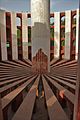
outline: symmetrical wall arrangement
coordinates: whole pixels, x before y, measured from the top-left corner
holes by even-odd
[[[0,65],[3,67],[0,67],[1,86],[0,111],[0,120],[6,120],[10,119],[15,120],[19,117],[19,120],[23,117],[28,119],[30,115],[30,120],[34,118],[34,111],[37,111],[37,104],[35,104],[35,100],[40,100],[40,98],[43,98],[45,102],[44,101],[44,106],[46,105],[45,109],[47,114],[47,119],[49,118],[53,120],[54,116],[59,120],[63,120],[67,120],[67,117],[72,120],[74,115],[74,120],[80,120],[80,74],[80,53],[79,54],[79,60],[78,57],[78,51],[80,52],[79,48],[80,43],[79,38],[79,27],[80,23],[79,18],[79,11],[78,9],[74,11],[56,12],[52,13],[50,16],[55,18],[54,19],[54,23],[50,26],[52,30],[53,28],[53,39],[50,39],[54,41],[53,48],[50,52],[50,40],[49,21],[49,17],[48,11],[46,11],[48,16],[44,15],[44,10],[40,9],[42,10],[37,13],[37,17],[36,18],[36,14],[32,15],[33,20],[32,21],[32,38],[30,35],[32,41],[32,53],[33,60],[31,63],[27,60],[23,60],[26,62],[20,61],[16,61],[10,62],[12,61],[1,62]],[[2,10],[0,10],[0,60],[4,61],[6,60],[10,60],[25,59],[29,58],[29,49],[28,45],[29,39],[29,35],[28,29],[30,28],[31,31],[31,26],[28,26],[27,21],[28,17],[31,17],[31,14],[24,13],[6,12]],[[41,75],[42,74],[48,72],[49,70],[49,61],[50,57],[49,54],[53,52],[53,58],[57,58],[59,61],[55,59],[53,64],[51,67],[50,75],[49,73],[47,74]],[[20,26],[16,26],[16,18],[19,17],[20,19]],[[60,60],[63,59],[62,58],[66,59],[71,61]],[[39,6],[41,4],[39,0],[34,0],[39,2]],[[40,75],[35,74],[35,72],[40,73]],[[48,8],[48,4],[45,3],[46,0],[44,2]],[[30,114],[25,113],[27,110]],[[33,72],[32,73],[31,68],[33,68]],[[78,69],[78,75],[77,72],[77,67]],[[78,60],[78,65],[77,63],[77,58]],[[60,112],[57,111],[58,108]],[[79,119],[76,119],[76,115],[77,117]],[[7,78],[5,79],[6,74]],[[40,106],[41,110],[43,109]],[[10,81],[7,79],[11,79]],[[32,95],[33,97],[34,99],[32,99]],[[44,113],[43,110],[42,113]],[[45,113],[44,116],[46,116]],[[32,65],[33,62],[33,67]],[[20,76],[18,75],[21,74]],[[4,79],[5,81],[2,80]],[[40,78],[40,83],[39,81]],[[76,81],[77,78],[77,83]],[[74,102],[75,99],[75,104]],[[55,103],[56,100],[56,105]],[[31,105],[32,107],[29,106]],[[23,108],[23,113],[22,111]],[[74,113],[73,112],[74,109]]]
[[[73,59],[77,59],[78,57],[78,36],[79,32],[78,34],[79,28],[78,26],[79,22],[79,9],[78,9],[74,11],[72,11],[68,10],[64,12],[58,13],[60,12],[55,12],[50,14],[50,19],[54,18],[53,19],[53,23],[50,23],[51,37],[50,41],[51,45],[50,55],[51,57],[51,61],[53,58],[62,59],[68,59],[66,60]]]
[[[0,11],[0,60],[11,60],[24,59],[28,59],[28,46],[29,48],[28,43],[28,25],[27,20],[28,22],[28,17],[29,17],[31,16],[27,13],[22,13],[8,12],[1,10]],[[18,25],[17,24],[17,19],[18,17],[20,19],[20,23],[22,24]]]
[[[78,28],[79,20],[79,9],[72,11],[69,10],[64,12],[55,12],[50,14],[50,19],[49,18],[49,11],[47,11],[48,6],[49,7],[48,3],[43,2],[46,4],[47,8],[44,9],[42,13],[42,8],[38,13],[38,9],[37,12],[37,14],[33,14],[33,10],[31,14],[29,14],[31,13],[21,13],[9,12],[2,10],[0,10],[0,60],[10,60],[23,59],[27,59],[27,58],[31,59],[32,52],[33,53],[34,53],[33,56],[35,56],[39,44],[40,45],[41,43],[41,48],[43,49],[42,45],[43,47],[45,44],[45,51],[43,50],[45,53],[46,54],[50,55],[51,61],[53,58],[62,59],[77,59],[78,57],[78,36],[79,26]],[[31,18],[31,15],[32,15],[32,27],[28,25],[28,18]],[[36,33],[34,39],[36,36],[35,42],[33,42],[33,28],[35,32]],[[33,46],[37,45],[34,47],[34,49],[33,50],[31,44],[29,47],[28,44],[32,39],[32,43]],[[20,20],[20,25],[17,25],[16,23],[16,19],[19,18]],[[49,20],[51,19],[52,18],[54,19],[53,23],[49,25]],[[50,32],[52,33],[49,33],[49,27],[50,25]],[[40,37],[38,34],[40,30]],[[34,13],[36,10],[37,9],[34,9]],[[38,42],[36,41],[37,39],[38,37]],[[51,53],[47,52],[47,48],[49,52]],[[31,31],[32,33],[32,38],[31,35]],[[44,37],[44,41],[43,43],[43,39]],[[44,12],[45,10],[46,12],[46,13]],[[34,5],[33,8],[35,7]],[[40,16],[41,13],[41,18]],[[43,26],[44,23],[44,28]],[[46,26],[46,30],[45,28]],[[32,32],[31,30],[32,28]],[[42,35],[42,39],[41,37]],[[51,37],[51,39],[49,38]],[[48,44],[47,42],[48,40]],[[32,49],[32,51],[30,50]],[[35,23],[36,22],[38,23]],[[50,42],[49,40],[50,39]]]

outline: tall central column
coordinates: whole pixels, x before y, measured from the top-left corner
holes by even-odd
[[[41,69],[44,69],[45,72],[45,68],[49,73],[50,67],[49,65],[50,61],[50,0],[31,0],[31,13],[32,29],[31,33],[32,45],[32,59],[34,63],[37,63],[37,65],[33,65],[36,67],[39,67],[37,68],[36,69],[40,68],[39,69],[41,72]],[[47,58],[45,61],[46,56]],[[35,61],[36,59],[36,62]]]

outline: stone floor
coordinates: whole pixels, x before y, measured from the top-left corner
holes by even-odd
[[[48,113],[45,105],[45,101],[44,94],[42,94],[42,84],[40,82],[39,87],[39,94],[36,100],[35,112],[32,117],[32,120],[48,120]]]
[[[48,116],[47,109],[45,107],[44,101],[44,97],[41,97],[37,99],[36,102],[36,110],[35,114],[33,114],[32,120],[48,120]]]

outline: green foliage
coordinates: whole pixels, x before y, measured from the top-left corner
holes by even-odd
[[[49,24],[51,25],[49,26],[54,26],[54,22]]]
[[[65,19],[64,19],[62,20],[61,21],[61,25],[65,25]]]
[[[31,28],[28,28],[28,38],[31,38]]]
[[[76,18],[74,18],[72,23],[75,24],[76,24]]]
[[[52,27],[50,30],[50,38],[54,38],[54,29]]]
[[[65,36],[65,28],[62,28],[61,31],[61,38],[64,38]]]
[[[8,41],[6,44],[7,49],[8,48],[10,47],[10,43]]]
[[[76,46],[76,40],[74,40],[73,45],[74,46]]]
[[[20,39],[21,35],[21,33],[20,29],[17,29],[17,39]]]
[[[54,46],[54,41],[52,39],[50,42],[50,46]]]
[[[18,38],[18,43],[16,44],[20,47],[21,46],[21,42]]]
[[[61,41],[61,46],[65,46],[65,41],[63,41],[65,40]]]

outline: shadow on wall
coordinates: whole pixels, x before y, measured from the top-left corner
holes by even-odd
[[[63,55],[66,55],[64,56],[66,60],[67,59],[73,59],[72,56],[73,58],[72,53],[74,50],[75,52],[75,47],[72,41],[71,34],[71,32],[66,32],[65,35],[64,40],[63,39],[61,42],[61,35],[60,37],[61,33],[60,34],[57,32],[55,32],[54,35],[55,35],[54,38],[54,54],[55,58],[61,58],[61,53],[62,55],[61,50],[63,50]],[[63,45],[63,40],[64,42],[64,43]],[[75,55],[74,54],[74,56],[75,56]]]
[[[16,43],[17,41],[16,41],[16,38],[17,36],[15,34],[11,34],[11,28],[8,28],[7,26],[4,26],[4,25],[0,24],[0,61],[2,61],[2,56],[5,58],[4,56],[6,56],[7,53],[7,58],[8,60],[12,60],[12,36],[14,41],[13,41],[13,54],[14,54],[14,57],[16,55],[16,49],[15,49]],[[2,31],[4,31],[5,30],[6,31],[6,39],[5,39],[5,34]],[[5,54],[5,49],[7,50],[6,54]],[[4,52],[2,53],[2,50],[1,50],[3,48],[3,50]],[[1,38],[1,35],[2,35],[2,38]],[[2,55],[3,54],[3,55]]]
[[[6,49],[5,42],[6,42],[5,39],[6,41],[5,36],[3,31],[6,30],[6,26],[4,26],[3,23],[2,25],[0,21],[0,61],[2,61],[2,59],[6,60],[7,58]],[[4,55],[1,54],[2,52],[3,54]],[[3,36],[3,40],[2,38]]]
[[[50,49],[49,47],[50,41],[49,43],[50,37],[49,29],[46,24],[47,23],[42,24],[44,23],[35,23],[33,27],[32,28],[32,37],[33,41],[36,41],[32,43],[34,44],[33,45],[34,47],[32,51],[32,55],[33,53],[34,57],[38,49],[42,48],[45,53],[47,54],[49,60],[49,58],[50,54],[49,56],[50,51],[49,53]],[[6,40],[7,54],[9,55],[7,55],[10,60],[12,59],[12,39],[11,41],[12,37],[11,39],[10,36],[11,32],[10,34],[8,30],[6,33],[7,42]],[[67,54],[66,56],[68,57],[66,59],[70,57],[70,55],[68,54],[67,53],[68,53],[73,54],[69,52],[71,51],[69,50],[73,50],[76,48],[74,47],[73,49],[73,44],[70,42],[69,44],[69,36],[71,36],[70,34],[72,33],[69,32],[65,33],[66,39],[66,51],[69,51],[65,54]],[[18,40],[17,38],[18,57],[20,59],[22,59],[22,44],[21,40]],[[56,37],[56,42],[54,38],[55,53],[56,55],[58,54],[58,50],[59,50],[59,54],[60,54],[60,50],[58,49],[61,45],[59,46],[57,41],[58,37],[59,34],[57,32],[55,33]],[[6,27],[0,24],[0,62],[2,58],[1,51],[1,29],[3,29]],[[13,37],[14,41],[15,40],[17,36],[14,34]],[[16,41],[13,46],[14,46],[15,49],[15,45]],[[24,43],[24,45],[27,45],[27,43]],[[3,39],[3,43],[5,42]]]
[[[46,54],[48,61],[48,67],[49,69],[50,55],[50,27],[45,23],[41,23],[38,22],[34,23],[34,26],[32,26],[31,36],[32,42],[32,60],[35,55],[36,57],[36,53],[38,52],[39,49],[40,51],[42,48],[42,52]]]
[[[50,46],[50,29],[46,24],[45,22],[44,24],[42,23],[37,22],[33,24],[35,25],[33,26],[31,32],[32,46],[32,55],[33,57],[36,53],[38,49],[42,48],[44,52],[48,55],[49,55],[50,48],[49,44]]]
[[[18,56],[18,60],[19,58],[22,59],[22,42],[21,42],[21,39],[19,40],[17,39],[17,41],[16,41],[17,35],[16,34],[13,34],[11,33],[11,28],[8,28],[7,26],[5,26],[0,23],[0,61],[2,61],[2,50],[1,49],[4,48],[3,50],[5,51],[5,47],[7,51],[7,58],[8,60],[12,60],[12,46],[13,46],[13,54],[14,54],[14,58],[17,58],[16,55]],[[4,33],[2,31],[4,31],[4,29],[6,29],[6,39],[4,39],[5,37]],[[3,56],[5,56],[6,55],[4,51]],[[1,38],[1,35],[4,36],[3,38]],[[12,39],[13,39],[13,43],[12,43]],[[12,45],[12,44],[14,44]],[[17,52],[19,52],[17,53]],[[4,57],[4,58],[6,58]],[[18,55],[17,54],[18,54]]]

